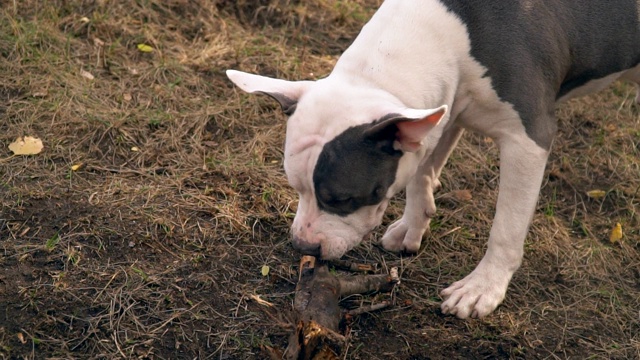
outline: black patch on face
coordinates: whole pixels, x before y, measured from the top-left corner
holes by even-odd
[[[382,128],[378,125],[386,119],[382,119],[371,124],[365,124],[349,128],[331,141],[325,144],[318,158],[313,175],[313,182],[317,201],[320,209],[329,213],[344,216],[351,214],[362,207],[380,203],[384,198],[389,187],[393,184],[398,164],[403,152],[399,150],[395,150],[393,146],[398,129],[394,122]]]

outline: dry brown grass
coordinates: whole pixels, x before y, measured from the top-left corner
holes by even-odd
[[[269,99],[241,95],[224,77],[223,70],[233,68],[292,79],[313,78],[324,76],[378,4],[376,0],[330,1],[247,0],[243,1],[0,1],[0,358],[202,358],[233,359],[262,358],[261,345],[284,345],[298,257],[288,242],[288,229],[297,202],[281,171],[285,118]],[[402,268],[403,283],[397,294],[398,306],[390,310],[358,317],[351,329],[349,359],[498,358],[640,358],[640,121],[631,86],[616,84],[606,92],[563,105],[558,111],[561,128],[528,240],[525,261],[513,280],[504,304],[490,318],[464,321],[440,315],[438,291],[472,270],[483,254],[497,192],[498,171],[497,152],[492,142],[467,134],[444,171],[438,202],[439,212],[422,252],[416,256],[404,257],[386,252],[369,241],[348,254],[349,258]],[[22,134],[43,138],[45,151],[32,157],[11,157],[6,145]],[[626,236],[621,244],[610,245],[607,234],[616,222],[622,223]],[[474,199],[460,202],[448,194],[456,190],[469,190]],[[402,199],[398,199],[385,218],[385,225],[401,213]],[[596,188],[608,191],[604,199],[590,199],[585,192]],[[140,42],[151,45],[155,51],[145,54],[135,48]],[[270,309],[254,302],[253,294],[276,305]],[[261,265],[270,265],[270,276],[261,277]],[[80,76],[82,69],[94,75],[93,81]],[[375,299],[356,297],[349,302],[371,301]],[[69,169],[75,164],[83,164],[79,171]]]

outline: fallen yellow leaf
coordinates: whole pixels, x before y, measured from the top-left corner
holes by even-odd
[[[267,276],[269,273],[270,269],[268,265],[263,265],[261,269],[261,272],[262,276]]]
[[[137,48],[142,52],[148,53],[153,51],[154,49],[149,45],[142,43],[141,43],[137,45]]]
[[[82,166],[82,164],[78,164],[71,166],[71,170],[74,171],[75,171],[79,170]]]
[[[612,230],[609,239],[612,244],[618,243],[623,238],[623,234],[622,227],[620,223],[616,223],[616,224]]]
[[[83,70],[81,70],[80,73],[81,76],[89,80],[93,80],[95,79],[94,75],[87,71]]]
[[[595,189],[596,190],[591,190],[587,192],[587,196],[588,196],[595,199],[604,197],[606,195],[606,191]]]
[[[471,191],[467,189],[463,189],[461,190],[453,190],[451,193],[454,198],[458,201],[464,202],[465,201],[471,201],[473,198]]]
[[[32,155],[37,154],[41,152],[43,148],[43,144],[40,139],[28,136],[24,136],[26,137],[16,139],[13,143],[9,144],[9,149],[16,155]]]

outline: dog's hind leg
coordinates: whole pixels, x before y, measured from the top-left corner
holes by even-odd
[[[622,79],[635,83],[637,89],[636,98],[636,103],[640,104],[640,65],[638,65],[622,74],[621,79]]]

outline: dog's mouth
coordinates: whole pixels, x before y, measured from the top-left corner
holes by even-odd
[[[306,250],[303,254],[306,255],[308,255],[316,257],[321,257],[322,251],[322,247],[320,244],[318,247],[311,249]]]
[[[299,238],[293,233],[291,238],[294,249],[300,253],[304,255],[319,256],[321,255],[321,243],[312,243],[308,242],[303,239]]]
[[[321,258],[325,258],[324,254],[327,258],[331,259],[336,257],[337,253],[332,253],[331,244],[331,240],[324,244],[322,242],[313,244],[302,241],[294,236],[292,240],[294,249],[298,251],[300,254],[313,256]],[[375,228],[374,228],[363,235],[360,239],[360,241],[355,244],[352,244],[353,247],[349,247],[347,251],[346,251],[338,256],[341,257],[345,255],[345,253],[351,250],[362,242],[365,241],[373,241],[375,237]],[[323,253],[323,250],[327,250],[329,252],[326,254]]]

